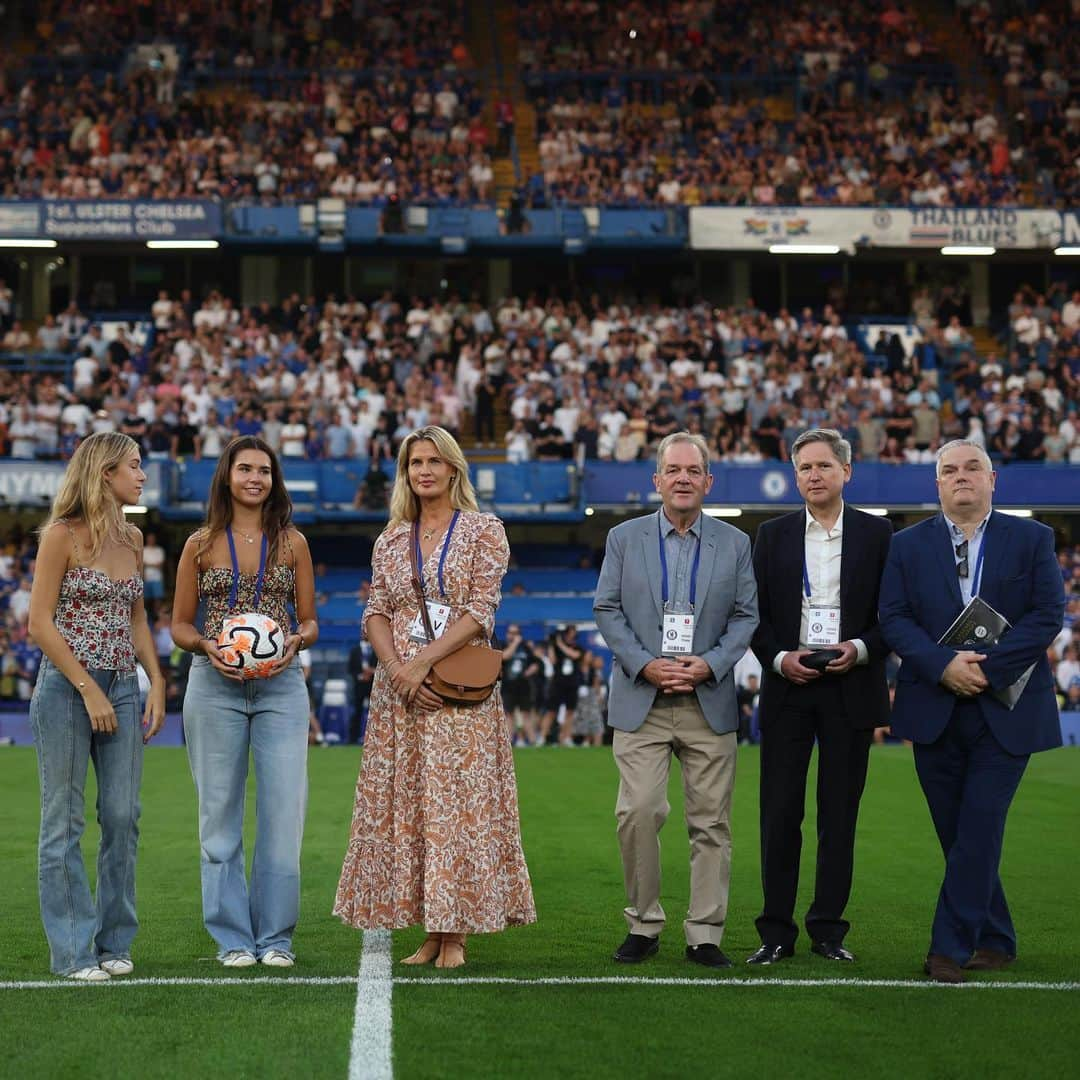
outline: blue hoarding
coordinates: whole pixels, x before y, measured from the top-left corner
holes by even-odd
[[[38,203],[0,203],[0,235],[15,237],[36,237],[72,241],[135,241],[183,239],[215,239],[224,231],[220,204],[207,200],[51,200]]]

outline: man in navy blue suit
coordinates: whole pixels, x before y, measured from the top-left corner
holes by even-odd
[[[1046,652],[1063,622],[1064,594],[1049,527],[991,511],[995,475],[986,452],[974,443],[959,439],[944,445],[937,458],[937,481],[942,513],[895,535],[880,588],[880,625],[886,641],[902,659],[891,723],[893,735],[913,741],[915,765],[946,860],[924,971],[937,982],[963,983],[965,970],[998,970],[1016,959],[1016,936],[998,873],[1007,812],[1031,754],[1062,745],[1059,716]],[[997,644],[961,652],[937,643],[973,596],[978,596],[1012,624]],[[1030,678],[1011,710],[998,696],[1034,665]]]

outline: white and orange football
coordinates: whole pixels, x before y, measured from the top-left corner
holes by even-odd
[[[217,642],[223,663],[241,673],[244,679],[266,678],[274,665],[283,657],[285,650],[285,634],[277,622],[268,616],[257,613],[243,613],[225,619]]]

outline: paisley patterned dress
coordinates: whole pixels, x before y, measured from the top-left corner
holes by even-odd
[[[536,921],[535,906],[521,842],[511,742],[498,687],[483,705],[465,708],[447,706],[431,713],[407,707],[380,663],[375,676],[351,833],[333,912],[354,927],[396,929],[422,923],[429,932],[490,932]],[[447,552],[443,572],[451,624],[467,612],[490,634],[510,553],[503,525],[492,515],[462,512]],[[363,622],[378,613],[391,622],[397,654],[406,662],[424,646],[409,639],[408,626],[419,613],[419,601],[412,587],[410,559],[411,526],[406,523],[382,534],[374,547],[372,587]],[[438,597],[437,569],[444,540],[424,562],[425,591],[429,598]]]

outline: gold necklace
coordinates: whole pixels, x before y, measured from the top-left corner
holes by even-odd
[[[430,542],[434,537],[445,529],[446,525],[438,525],[428,528],[422,528],[422,537],[425,542]]]
[[[257,537],[261,535],[261,531],[256,533],[255,536],[251,536],[237,528],[235,530],[249,545],[254,543]]]

